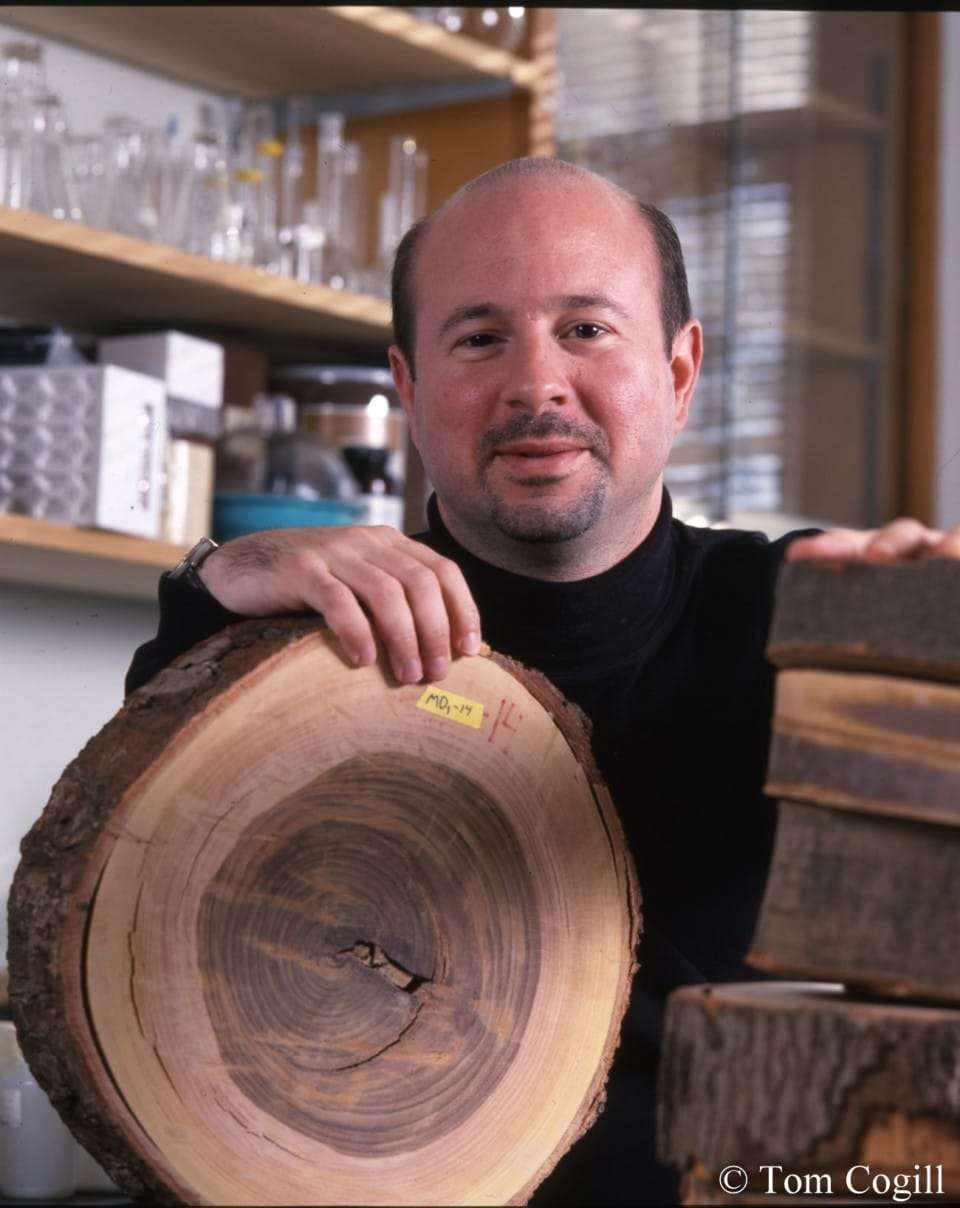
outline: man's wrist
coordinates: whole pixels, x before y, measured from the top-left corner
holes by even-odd
[[[167,573],[167,578],[173,581],[188,584],[195,589],[212,596],[200,573],[202,565],[212,552],[219,548],[218,544],[209,537],[204,537],[194,545],[174,568]]]

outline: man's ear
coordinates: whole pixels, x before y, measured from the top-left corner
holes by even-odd
[[[396,345],[391,345],[388,350],[389,362],[395,385],[401,401],[411,432],[415,438],[414,380],[410,367],[402,350]]]
[[[675,432],[679,432],[687,423],[691,401],[698,378],[703,354],[703,334],[701,325],[697,319],[691,319],[676,335],[673,342],[671,362],[675,401]]]

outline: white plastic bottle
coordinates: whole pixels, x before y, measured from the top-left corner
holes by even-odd
[[[76,1142],[51,1105],[45,1093],[36,1082],[21,1054],[12,1021],[0,1020],[0,1196],[20,1199],[49,1200],[71,1196],[75,1189]]]

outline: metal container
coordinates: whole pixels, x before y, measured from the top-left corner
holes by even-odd
[[[297,402],[298,425],[302,430],[318,434],[331,449],[353,446],[390,449],[401,456],[405,454],[407,439],[406,421],[390,372],[382,368],[358,366],[302,365],[274,369],[270,375],[270,388],[288,394]]]

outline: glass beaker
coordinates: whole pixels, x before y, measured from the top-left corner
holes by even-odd
[[[360,145],[354,141],[343,144],[342,155],[342,176],[339,217],[334,239],[334,246],[328,257],[325,269],[325,279],[332,287],[356,291],[361,288],[362,273],[365,262],[364,247],[364,197],[363,178],[364,164]]]
[[[305,155],[302,138],[302,127],[308,103],[304,97],[289,97],[286,102],[285,119],[286,130],[281,165],[278,231],[278,239],[281,249],[281,272],[292,276],[295,260],[295,229],[301,220],[301,212]]]
[[[148,158],[149,133],[141,124],[124,115],[113,115],[104,121],[107,154],[104,178],[104,195],[99,224],[117,232],[151,240],[156,236],[159,219],[157,201],[151,188]]]
[[[70,165],[80,209],[85,223],[95,226],[104,226],[104,204],[106,200],[106,144],[103,136],[96,134],[68,134],[66,140]]]
[[[32,103],[26,174],[27,193],[23,204],[25,208],[61,219],[83,220],[66,143],[67,127],[61,101],[57,94],[45,90],[39,92]]]
[[[284,147],[276,136],[272,107],[265,103],[246,105],[241,123],[235,180],[237,184],[237,198],[243,210],[243,235],[242,242],[244,262],[275,272],[280,271],[280,247],[278,239],[278,217],[280,186],[280,172]]]

